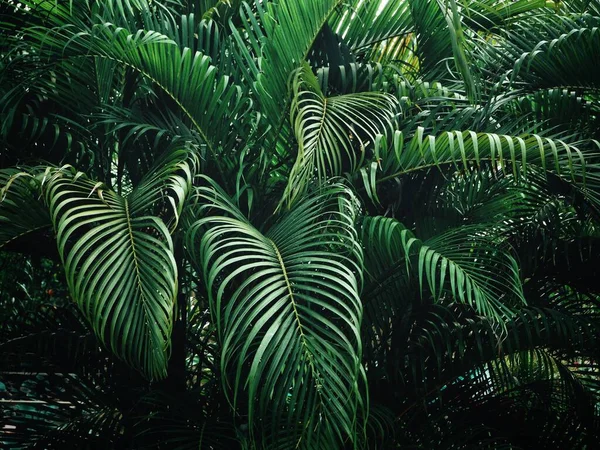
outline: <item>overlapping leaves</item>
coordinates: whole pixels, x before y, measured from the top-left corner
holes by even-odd
[[[285,195],[290,203],[305,191],[310,181],[314,178],[322,184],[328,177],[341,175],[345,172],[354,172],[360,164],[378,132],[383,132],[393,124],[396,103],[394,97],[384,93],[374,92],[354,93],[330,97],[326,97],[321,90],[317,80],[307,65],[295,75],[294,84],[295,95],[291,108],[291,119],[298,144],[298,155],[289,177],[288,186]]]
[[[145,215],[144,206],[137,206],[129,199],[120,197],[100,183],[96,183],[79,174],[57,171],[44,181],[44,192],[56,233],[58,248],[64,263],[70,293],[98,336],[114,353],[142,371],[150,378],[160,378],[166,376],[166,370],[175,296],[177,287],[177,271],[170,234],[160,217]]]
[[[289,439],[302,448],[336,448],[346,436],[355,436],[357,404],[361,401],[358,386],[361,377],[360,362],[361,349],[359,332],[362,311],[359,299],[361,252],[353,226],[355,212],[351,198],[342,186],[333,185],[303,199],[265,233],[250,223],[218,186],[206,178],[205,185],[196,191],[198,219],[191,224],[187,237],[188,250],[201,269],[210,295],[211,309],[222,347],[221,363],[226,382],[232,384],[234,405],[248,402],[248,417],[252,427],[261,427],[260,418],[267,418],[271,424],[265,434],[275,436],[283,426]]]
[[[366,217],[361,226],[362,241],[366,245],[365,260],[366,269],[370,276],[370,288],[375,289],[394,280],[394,272],[407,269],[409,275],[416,276],[422,291],[425,284],[434,300],[457,301],[469,305],[483,315],[499,320],[505,315],[510,315],[510,303],[517,304],[524,301],[517,265],[513,257],[485,234],[485,229],[481,227],[463,227],[449,230],[424,242],[417,238],[414,234],[395,219],[382,217]],[[371,301],[375,300],[368,290],[364,295]],[[380,295],[386,293],[385,290],[379,290]],[[398,295],[392,291],[391,295]]]

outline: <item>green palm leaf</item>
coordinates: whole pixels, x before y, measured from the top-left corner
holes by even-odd
[[[485,227],[480,226],[455,228],[423,242],[395,219],[380,217],[366,217],[361,227],[362,241],[366,247],[365,256],[365,267],[370,276],[371,282],[363,296],[373,302],[373,296],[369,289],[376,289],[381,294],[385,294],[386,290],[380,291],[380,285],[394,280],[393,273],[405,264],[409,274],[414,274],[419,281],[421,291],[426,281],[433,299],[440,301],[457,301],[469,305],[482,314],[497,319],[511,313],[510,304],[525,302],[519,277],[517,264],[513,257],[485,234]],[[447,293],[451,294],[451,300],[446,298]]]
[[[202,269],[210,297],[211,308],[222,346],[221,363],[224,374],[230,374],[234,392],[233,401],[237,405],[244,390],[248,398],[248,416],[252,426],[260,426],[260,418],[272,417],[267,435],[275,436],[282,427],[297,448],[338,448],[345,436],[355,435],[357,406],[359,402],[360,358],[361,353],[359,331],[362,311],[358,295],[358,277],[361,254],[353,227],[354,207],[344,188],[334,185],[302,200],[265,234],[250,224],[218,186],[207,179],[207,186],[198,189],[199,215],[210,215],[194,222],[188,231],[187,244],[193,259]]]
[[[461,50],[464,40],[454,42],[452,36],[460,22],[455,22],[455,18],[446,14],[447,3],[454,3],[438,0],[408,0],[410,8],[417,40],[417,53],[419,57],[419,69],[423,77],[429,80],[439,80],[449,76],[446,62],[453,57],[453,51]]]
[[[343,12],[333,16],[330,22],[333,29],[342,35],[349,46],[354,50],[359,50],[370,47],[376,44],[412,31],[413,23],[408,2],[390,2],[386,0],[371,0],[365,1],[353,0]]]
[[[44,194],[57,236],[58,249],[64,264],[70,293],[100,339],[114,353],[153,380],[166,376],[169,341],[172,325],[174,301],[177,288],[177,271],[170,234],[161,218],[145,214],[149,206],[139,200],[151,198],[137,190],[128,198],[123,198],[105,187],[67,169],[60,169],[43,181]]]
[[[227,146],[231,128],[239,118],[243,105],[240,89],[230,83],[228,76],[220,76],[208,57],[199,52],[194,53],[189,49],[181,49],[173,42],[154,32],[139,32],[132,34],[122,29],[113,29],[105,24],[99,30],[99,36],[93,41],[101,56],[118,61],[136,70],[145,77],[154,82],[172,98],[189,118],[197,131],[213,152],[217,152],[219,145]]]
[[[266,117],[271,128],[271,140],[275,141],[284,124],[290,102],[289,79],[296,70],[301,67],[321,30],[336,8],[341,4],[341,0],[324,0],[316,2],[300,2],[293,0],[281,0],[276,6],[270,4],[269,15],[264,18],[263,24],[266,29],[267,40],[262,50],[262,59],[261,70],[256,85],[256,91],[259,96],[261,111]]]
[[[497,85],[497,89],[505,90],[507,84],[526,89],[568,87],[577,87],[598,90],[598,80],[596,69],[600,61],[597,49],[600,44],[599,18],[586,15],[579,16],[540,16],[535,15],[499,32],[494,44],[487,41],[477,42],[476,57],[484,64],[485,70],[497,78],[496,74],[503,73]]]
[[[536,135],[512,136],[489,133],[477,133],[473,131],[448,131],[437,136],[425,134],[424,128],[418,126],[415,137],[405,144],[403,132],[397,131],[394,135],[392,145],[388,146],[384,139],[377,139],[375,153],[378,163],[362,169],[362,173],[366,191],[376,201],[377,185],[385,181],[415,172],[436,168],[451,168],[457,171],[477,168],[484,164],[512,173],[517,178],[526,177],[528,167],[532,166],[550,172],[582,193],[589,202],[600,206],[600,198],[597,194],[600,184],[597,159],[600,143],[593,141],[583,142],[574,145],[558,139],[553,139]]]
[[[545,7],[550,6],[550,2],[543,0],[521,0],[506,2],[508,1],[486,0],[476,0],[469,3],[469,8],[465,8],[463,12],[465,24],[475,30],[489,30],[502,25],[507,21],[527,12]]]
[[[160,158],[154,162],[153,169],[147,173],[135,190],[129,195],[130,208],[134,211],[143,211],[153,206],[159,210],[154,212],[163,219],[172,230],[176,228],[192,183],[193,174],[198,163],[198,157],[190,150],[181,149],[168,152]],[[164,211],[169,207],[169,212]]]
[[[365,92],[326,97],[321,90],[317,79],[306,63],[302,70],[298,71],[294,81],[295,96],[291,108],[291,120],[299,146],[297,159],[290,174],[287,188],[284,197],[291,203],[305,191],[308,183],[314,176],[321,183],[331,176],[338,176],[346,172],[354,172],[359,166],[365,155],[367,147],[371,144],[377,134],[392,126],[396,103],[395,98],[388,94],[377,92]]]
[[[82,29],[66,25],[54,27],[52,34],[48,35],[45,30],[32,27],[25,31],[29,40],[39,43],[43,54],[39,57],[57,61],[63,64],[70,60],[74,61],[84,58],[98,58],[131,69],[166,93],[193,125],[194,129],[213,153],[217,153],[220,146],[230,148],[232,136],[229,130],[238,126],[240,118],[247,103],[243,101],[240,89],[231,83],[228,76],[219,74],[210,57],[185,47],[181,48],[169,37],[157,31],[149,30],[130,31],[107,22],[89,25],[77,23]],[[42,66],[39,70],[48,71],[48,66]]]

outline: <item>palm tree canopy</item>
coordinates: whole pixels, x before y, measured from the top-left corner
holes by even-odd
[[[552,1],[528,0],[199,0],[0,0],[0,315],[0,412],[7,426],[0,431],[1,445],[46,448],[204,448],[297,449],[593,448],[600,429],[599,309],[600,131],[600,2],[593,0]]]

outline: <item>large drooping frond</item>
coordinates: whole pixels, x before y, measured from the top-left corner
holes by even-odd
[[[218,74],[209,57],[198,52],[194,53],[188,49],[181,49],[172,41],[156,32],[139,31],[134,34],[127,30],[115,28],[108,23],[94,27],[90,42],[76,36],[68,36],[71,40],[66,48],[67,52],[76,44],[78,50],[85,51],[86,55],[95,49],[98,56],[114,60],[132,68],[155,83],[173,99],[189,118],[212,151],[216,152],[219,145],[228,144],[229,131],[238,117],[242,103],[239,90],[229,82],[229,78]]]
[[[67,168],[50,170],[38,179],[56,232],[58,249],[64,264],[70,293],[100,339],[116,354],[151,378],[165,377],[175,293],[177,288],[177,271],[170,234],[164,223],[171,223],[175,226],[191,180],[191,172],[186,160],[187,152],[173,152],[158,165],[127,198],[121,197],[100,183],[93,182]],[[173,212],[165,213],[170,207]]]
[[[442,449],[593,448],[600,431],[599,306],[600,110],[598,82],[600,7],[599,0],[101,0],[0,0],[0,324],[0,421],[17,428],[0,427],[0,446],[157,448],[278,449],[399,448]],[[12,401],[27,399],[29,410]]]
[[[145,214],[144,208],[149,205],[135,205],[130,199],[124,198],[105,188],[103,184],[88,180],[83,176],[61,170],[52,174],[44,183],[44,194],[57,236],[57,243],[65,268],[70,293],[100,339],[116,354],[151,378],[165,377],[177,281],[177,271],[170,233],[160,218]]]
[[[298,144],[298,156],[289,176],[288,186],[284,195],[289,203],[304,193],[310,181],[315,179],[320,183],[324,182],[328,177],[339,176],[346,172],[352,173],[359,167],[376,135],[392,127],[396,103],[394,97],[385,93],[373,92],[354,93],[330,97],[326,97],[321,90],[317,80],[309,67],[305,65],[296,75],[294,81],[294,97],[291,107],[291,120]]]
[[[206,178],[206,186],[198,188],[196,196],[199,205],[193,207],[199,219],[190,225],[186,243],[192,258],[201,268],[210,297],[211,309],[222,347],[221,364],[226,383],[232,385],[234,407],[247,403],[249,424],[277,441],[281,438],[279,430],[284,431],[287,444],[302,448],[336,448],[346,439],[356,435],[356,412],[363,401],[358,389],[361,379],[360,358],[361,352],[359,332],[362,310],[358,296],[362,255],[353,226],[355,211],[352,198],[342,186],[332,185],[302,199],[265,233],[249,223],[219,187]],[[267,418],[270,426],[260,423]]]
[[[119,139],[125,141],[125,135],[104,122],[104,111],[111,108],[119,110],[140,107],[147,113],[159,115],[155,103],[166,102],[194,133],[188,139],[204,146],[207,153],[215,156],[223,152],[232,152],[237,145],[236,139],[247,124],[242,118],[249,107],[249,100],[213,62],[211,55],[201,51],[213,52],[210,44],[205,45],[198,39],[192,39],[193,48],[185,47],[169,36],[174,36],[173,25],[170,20],[150,20],[152,6],[142,3],[127,6],[132,12],[126,13],[122,6],[114,5],[100,11],[77,5],[71,15],[67,6],[59,4],[46,19],[42,10],[32,7],[32,13],[44,17],[46,27],[26,27],[19,31],[26,39],[12,38],[16,49],[2,74],[12,77],[16,86],[5,94],[5,114],[10,118],[20,106],[17,97],[23,96],[22,85],[27,85],[29,90],[51,104],[58,104],[68,120],[76,125],[80,119],[72,114],[81,107],[89,116],[85,125],[99,135],[96,140],[106,153],[94,155],[96,164],[110,165],[116,162],[113,154],[127,153]],[[212,157],[209,164],[215,164],[218,170],[222,170],[223,160]],[[110,179],[111,170],[107,169],[100,177]],[[159,130],[179,134],[175,123],[173,129]],[[116,161],[121,175],[123,161]],[[141,28],[144,21],[149,28]],[[145,20],[134,20],[138,15]],[[221,54],[218,48],[214,53]],[[0,25],[8,27],[3,21]]]

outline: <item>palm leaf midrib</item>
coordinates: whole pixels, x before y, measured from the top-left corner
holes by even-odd
[[[293,311],[295,320],[297,324],[297,329],[299,333],[302,346],[305,357],[311,368],[311,372],[315,381],[321,379],[322,377],[316,369],[313,362],[313,356],[307,344],[307,338],[304,332],[302,322],[297,307],[292,285],[291,285],[283,258],[276,244],[273,240],[266,238],[268,242],[272,247],[282,271],[286,285],[287,291],[288,292],[287,297],[289,298]],[[322,400],[322,395],[321,390],[317,388],[317,393]]]

